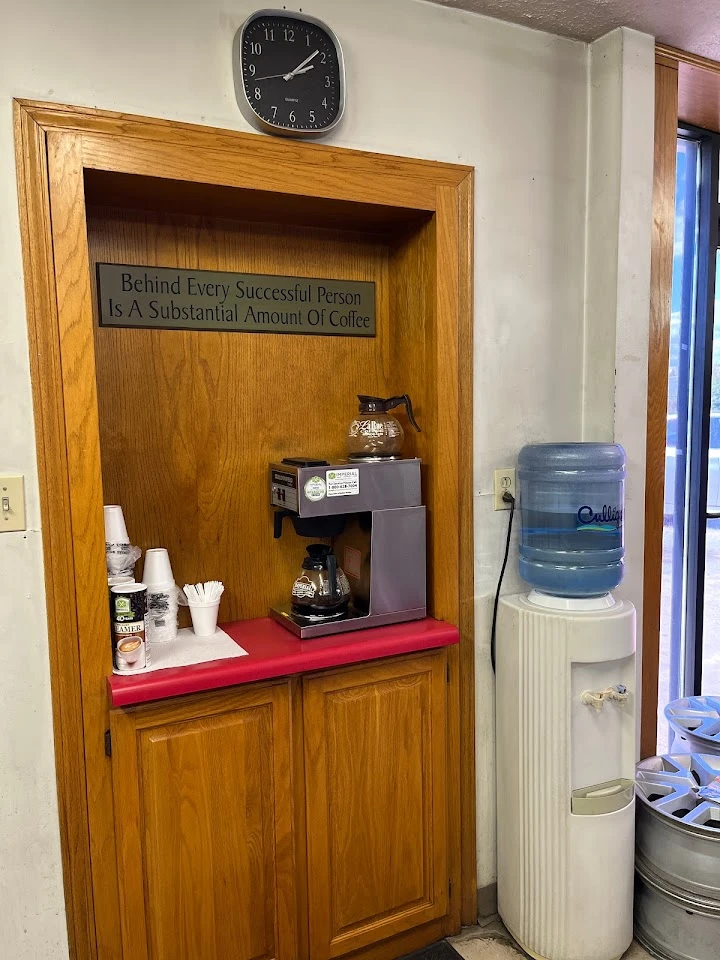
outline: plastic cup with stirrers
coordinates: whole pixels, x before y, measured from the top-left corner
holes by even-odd
[[[186,584],[183,589],[187,599],[191,615],[194,633],[199,637],[211,637],[216,633],[219,607],[224,585],[218,581],[209,581],[192,585]]]

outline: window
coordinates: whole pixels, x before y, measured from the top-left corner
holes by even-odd
[[[718,164],[720,136],[689,128],[679,133],[677,144],[676,196],[666,443],[659,687],[658,692],[658,753],[668,749],[668,731],[663,712],[668,701],[701,693],[720,693],[720,309],[716,310],[715,290],[720,293],[720,254],[718,250],[718,223],[720,216]]]

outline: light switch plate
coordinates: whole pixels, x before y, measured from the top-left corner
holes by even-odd
[[[18,475],[0,474],[0,532],[21,531],[26,530],[26,518],[24,488],[24,475]]]

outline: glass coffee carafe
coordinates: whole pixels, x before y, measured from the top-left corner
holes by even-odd
[[[362,460],[399,459],[404,440],[404,433],[402,425],[396,416],[389,411],[400,405],[404,405],[410,422],[419,433],[420,429],[414,418],[410,397],[406,394],[385,399],[364,395],[358,395],[359,410],[349,427],[347,441],[348,456],[350,460]]]
[[[340,617],[346,613],[351,597],[350,587],[346,575],[337,564],[337,559],[332,547],[322,544],[311,544],[306,548],[308,556],[303,559],[301,575],[295,580],[292,589],[292,611],[298,615],[314,619],[332,619]]]

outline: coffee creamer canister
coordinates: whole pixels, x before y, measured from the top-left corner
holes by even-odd
[[[142,583],[128,583],[111,586],[111,609],[113,644],[113,663],[116,670],[122,672],[138,671],[145,668],[150,664],[146,639],[147,587]]]

